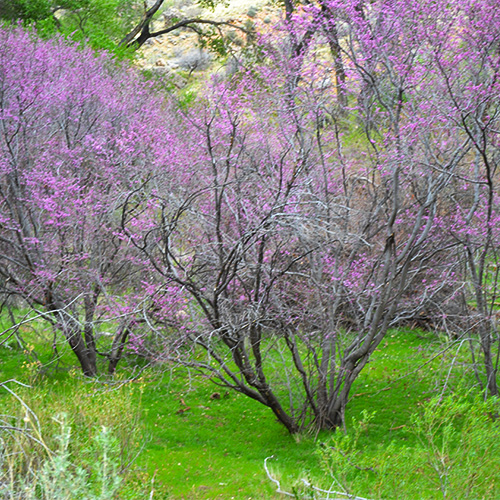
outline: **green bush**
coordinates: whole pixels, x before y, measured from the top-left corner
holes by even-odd
[[[61,414],[53,418],[60,429],[55,438],[59,444],[55,450],[51,450],[43,440],[42,436],[37,437],[38,431],[28,437],[41,446],[37,452],[34,447],[31,448],[31,457],[26,461],[28,449],[21,445],[25,452],[20,454],[20,445],[13,440],[2,440],[2,453],[0,457],[0,464],[2,468],[1,497],[8,499],[22,498],[26,500],[110,500],[115,498],[122,482],[119,467],[119,449],[116,437],[108,428],[102,427],[91,438],[85,453],[93,457],[92,465],[85,467],[79,464],[81,456],[72,451],[72,427],[67,414]],[[25,463],[20,468],[19,459]]]
[[[359,443],[369,438],[370,421],[373,415],[366,413],[360,421],[354,421],[350,433],[338,432],[319,447],[318,452],[321,458],[322,470],[330,476],[336,490],[372,498],[390,498],[420,499],[443,498],[449,499],[492,498],[500,486],[500,431],[497,419],[500,407],[498,399],[485,401],[470,398],[468,394],[456,394],[441,398],[434,398],[422,405],[421,410],[412,414],[407,425],[408,438],[417,438],[414,446],[405,445],[401,440],[379,445],[374,453]]]

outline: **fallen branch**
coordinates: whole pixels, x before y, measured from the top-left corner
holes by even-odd
[[[276,484],[277,488],[277,493],[283,494],[292,497],[296,498],[296,495],[285,491],[281,490],[280,482],[276,479],[272,477],[267,466],[267,461],[270,459],[274,458],[274,454],[273,456],[267,457],[265,458],[264,462],[264,466],[266,473],[268,477],[272,482]]]

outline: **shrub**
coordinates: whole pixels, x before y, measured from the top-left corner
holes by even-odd
[[[198,48],[199,49],[192,49],[187,52],[180,57],[179,62],[179,66],[184,69],[189,71],[191,73],[196,70],[203,70],[208,68],[211,62],[211,55],[207,52],[203,50]]]
[[[371,415],[366,414],[360,422],[353,421],[352,431],[347,434],[338,432],[318,449],[321,458],[322,468],[333,480],[336,486],[351,494],[359,494],[376,498],[403,498],[407,499],[434,498],[492,498],[500,483],[500,432],[497,420],[500,402],[495,398],[485,402],[478,399],[471,400],[468,394],[454,394],[441,399],[437,397],[426,403],[409,418],[408,433],[417,440],[416,446],[401,446],[401,442],[394,441],[379,446],[375,454],[369,454],[360,444],[362,434],[368,431]]]
[[[133,492],[127,483],[128,473],[144,440],[143,428],[133,403],[134,391],[125,386],[112,392],[88,392],[88,387],[75,380],[71,389],[65,386],[56,391],[49,391],[43,387],[26,390],[22,388],[16,393],[9,391],[15,398],[3,401],[4,410],[12,416],[2,416],[0,423],[0,497],[9,500],[67,500],[71,499],[92,500],[109,500],[118,498],[142,498],[144,486],[134,485]],[[55,408],[64,408],[64,412],[58,414]],[[130,479],[134,483],[134,473]],[[126,490],[129,494],[124,496]]]

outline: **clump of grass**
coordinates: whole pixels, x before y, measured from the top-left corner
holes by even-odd
[[[137,471],[135,465],[136,458],[146,444],[146,437],[139,410],[140,390],[130,384],[110,388],[97,383],[88,383],[75,376],[63,382],[55,380],[50,383],[40,383],[32,387],[21,384],[13,387],[13,382],[3,384],[4,393],[1,398],[3,414],[0,421],[0,436],[2,451],[0,462],[0,484],[3,488],[0,497],[8,499],[21,499],[57,500],[77,498],[85,500],[105,500],[117,498],[145,498],[148,480],[142,479],[140,489],[136,483]]]

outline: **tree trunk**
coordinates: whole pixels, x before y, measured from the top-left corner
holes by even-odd
[[[93,377],[97,375],[96,356],[96,349],[94,341],[90,342],[90,345],[86,345],[80,328],[80,324],[72,317],[71,313],[60,300],[54,298],[50,290],[46,292],[47,300],[47,308],[57,319],[59,324],[58,326],[64,335],[80,364],[83,374],[88,377]],[[85,324],[83,335],[87,334]]]
[[[95,352],[92,352],[86,347],[79,329],[75,330],[74,329],[64,328],[63,332],[71,348],[77,357],[84,375],[88,377],[95,377],[97,374],[96,359]]]
[[[496,377],[496,370],[493,362],[491,350],[491,334],[493,326],[489,314],[487,302],[483,288],[483,283],[484,278],[479,278],[484,276],[484,258],[478,267],[474,262],[472,252],[468,249],[469,262],[475,294],[477,311],[479,315],[479,331],[480,343],[484,358],[484,365],[486,377],[486,388],[488,396],[498,396],[499,392]]]
[[[108,372],[111,376],[115,373],[117,365],[120,360],[122,356],[126,341],[130,332],[127,324],[122,324],[118,329],[115,335],[113,342],[109,359]]]
[[[484,318],[481,322],[479,334],[480,334],[481,348],[483,352],[486,377],[486,387],[489,396],[498,396],[499,394],[497,380],[497,371],[495,368],[492,357],[491,348],[491,320]]]
[[[277,418],[286,428],[290,434],[298,433],[300,429],[296,421],[285,412],[275,395],[268,388],[261,392],[259,389],[259,391],[264,398],[266,399],[267,405],[273,412]]]
[[[341,53],[341,49],[338,36],[337,26],[332,14],[327,7],[322,6],[322,11],[326,19],[329,21],[328,26],[323,29],[323,31],[327,39],[331,54],[334,62],[337,97],[337,101],[341,109],[344,109],[347,105],[347,98],[345,90],[346,75]]]
[[[90,365],[96,367],[97,361],[97,351],[94,334],[93,327],[93,323],[94,315],[97,303],[98,294],[96,292],[93,297],[85,296],[85,313],[84,336],[86,347],[87,356],[89,361]]]

